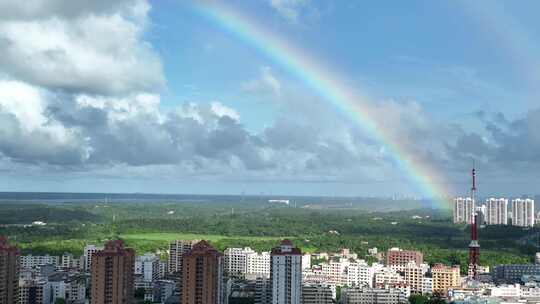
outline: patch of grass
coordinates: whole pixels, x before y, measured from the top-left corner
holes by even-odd
[[[126,241],[137,241],[141,240],[148,241],[160,241],[169,242],[175,240],[199,240],[197,239],[206,240],[212,242],[216,242],[225,239],[238,239],[256,241],[264,241],[279,240],[283,238],[277,237],[268,237],[246,236],[231,236],[217,235],[207,234],[173,233],[156,233],[150,232],[148,233],[137,233],[121,234],[120,238]]]

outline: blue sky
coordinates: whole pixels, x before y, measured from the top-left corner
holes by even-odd
[[[381,1],[367,4],[355,3],[346,4],[310,3],[300,11],[317,10],[304,16],[301,12],[297,21],[291,22],[267,5],[254,5],[231,4],[245,14],[254,15],[258,22],[327,64],[336,67],[348,78],[379,98],[412,99],[425,104],[433,114],[448,118],[488,107],[495,111],[504,111],[512,115],[519,114],[525,110],[530,89],[522,79],[522,72],[512,58],[520,55],[509,53],[499,39],[490,37],[478,17],[468,11],[466,2],[444,2],[414,1],[403,3]],[[162,56],[171,94],[183,98],[202,98],[229,99],[242,111],[250,112],[254,109],[241,101],[242,97],[235,94],[238,83],[257,76],[260,66],[270,66],[276,74],[285,79],[291,79],[274,62],[224,30],[193,13],[190,6],[173,1],[165,1],[154,6],[151,15],[153,25],[147,37]],[[513,8],[523,25],[535,17],[527,12],[533,10],[530,6],[528,10]],[[487,14],[495,2],[485,2]],[[186,88],[192,86],[197,88],[192,96]],[[536,34],[533,27],[529,33],[532,41]],[[518,105],[507,106],[510,102]]]
[[[49,7],[36,0],[32,3],[8,3],[0,15],[0,40],[9,42],[0,51],[0,110],[4,132],[0,132],[0,171],[4,173],[0,191],[81,191],[195,193],[259,193],[317,195],[365,195],[388,196],[398,193],[421,196],[425,195],[406,172],[401,172],[383,146],[359,130],[286,68],[222,27],[198,14],[193,2],[129,0],[75,4],[59,0]],[[227,1],[224,5],[282,39],[335,72],[352,88],[367,96],[378,121],[422,163],[438,172],[431,182],[449,190],[447,195],[466,194],[469,164],[476,158],[486,195],[535,194],[540,165],[539,94],[540,28],[535,14],[540,8],[539,2],[477,1],[370,1],[263,0],[259,1]]]

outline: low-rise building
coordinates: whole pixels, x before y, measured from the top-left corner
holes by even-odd
[[[40,267],[46,265],[52,265],[56,267],[58,267],[60,262],[60,260],[58,256],[49,256],[51,255],[40,256],[26,255],[20,257],[20,267],[24,269],[27,269]]]
[[[432,271],[432,281],[433,291],[446,294],[448,288],[455,287],[460,287],[460,268],[458,265],[450,267],[441,264],[437,264],[432,267],[431,273]]]
[[[332,304],[335,297],[335,285],[332,289],[332,286],[323,284],[304,284],[302,287],[302,304]]]
[[[420,251],[407,250],[403,250],[399,248],[392,248],[387,251],[386,265],[391,268],[402,271],[410,262],[414,262],[418,265],[423,264],[423,255]]]
[[[426,272],[426,268],[421,265],[417,265],[415,262],[411,262],[404,268],[404,277],[405,283],[409,285],[413,293],[422,293],[424,286],[424,276]]]
[[[348,287],[341,290],[341,300],[342,304],[393,304],[406,303],[408,302],[408,298],[406,294],[400,290],[392,288],[384,289],[364,287]]]
[[[527,275],[540,276],[540,265],[530,264],[525,264],[523,265],[499,265],[494,268],[492,275],[494,281],[498,284],[512,284],[521,282],[523,276]]]
[[[364,260],[358,260],[360,261],[350,262],[346,270],[347,280],[346,282],[347,286],[358,286],[363,287],[361,286],[373,287],[373,283],[374,273],[375,269],[367,264]]]
[[[508,298],[519,298],[521,295],[521,287],[518,283],[513,285],[504,285],[494,286],[490,288],[489,287],[489,292],[488,294],[493,297]]]
[[[424,277],[423,279],[422,294],[433,294],[433,279],[430,277]]]
[[[347,282],[346,270],[350,263],[348,259],[342,258],[332,259],[327,262],[320,265],[323,275],[329,278],[328,284],[340,286],[344,286]]]
[[[303,283],[314,284],[321,284],[330,282],[330,278],[322,273],[322,271],[321,267],[313,267],[310,269],[306,269],[302,271],[302,281]]]
[[[385,268],[378,270],[374,272],[374,286],[377,287],[388,285],[393,285],[400,284],[404,282],[404,279],[402,275],[395,270],[390,268]]]

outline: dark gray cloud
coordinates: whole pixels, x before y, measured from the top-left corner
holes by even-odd
[[[268,147],[262,138],[249,132],[237,121],[231,117],[214,113],[211,106],[189,107],[189,113],[179,108],[177,112],[160,112],[157,104],[146,107],[134,101],[123,101],[128,107],[115,108],[115,102],[109,103],[102,107],[87,105],[83,106],[75,101],[58,101],[49,106],[46,111],[47,118],[75,132],[87,142],[89,152],[85,165],[99,165],[122,164],[139,166],[190,163],[194,168],[208,164],[208,160],[228,166],[239,165],[246,170],[255,170],[272,167],[272,163],[264,157],[264,150]]]
[[[527,112],[524,117],[513,120],[509,120],[501,113],[490,114],[482,112],[477,116],[483,121],[485,129],[485,133],[481,134],[477,132],[466,133],[464,132],[458,137],[455,145],[451,147],[452,152],[456,158],[464,159],[467,158],[474,158],[482,160],[491,166],[509,167],[516,166],[526,163],[533,165],[540,165],[540,109],[532,109]]]
[[[0,106],[0,153],[5,156],[16,162],[36,164],[37,165],[43,164],[58,165],[66,167],[75,166],[79,166],[84,163],[86,155],[83,142],[77,140],[63,142],[59,140],[51,130],[44,129],[40,129],[28,131],[24,130],[23,122],[19,120],[16,116]]]

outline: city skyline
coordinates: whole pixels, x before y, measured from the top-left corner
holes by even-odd
[[[0,23],[0,170],[0,191],[229,194],[260,194],[328,196],[368,196],[387,197],[396,193],[418,197],[449,197],[467,194],[469,168],[475,158],[479,175],[479,196],[487,197],[535,195],[540,147],[538,118],[538,34],[535,17],[531,12],[540,5],[530,0],[519,6],[500,1],[436,3],[328,3],[317,1],[266,1],[256,4],[235,1],[219,4],[209,2],[125,0],[119,1],[69,4],[60,0],[49,6],[38,0],[32,5],[8,1],[1,4]]]

